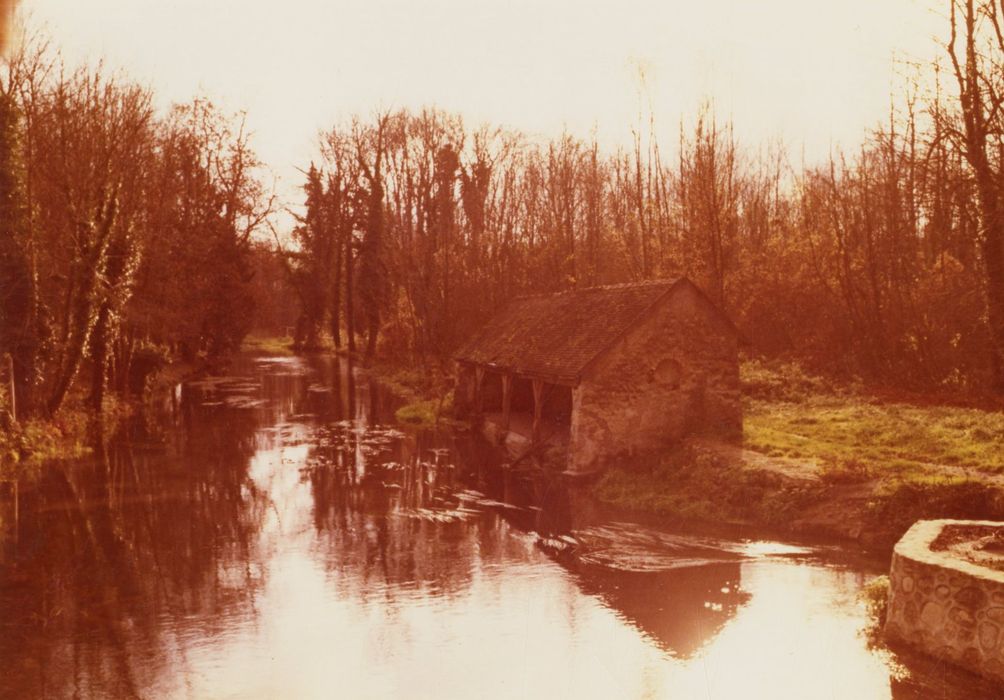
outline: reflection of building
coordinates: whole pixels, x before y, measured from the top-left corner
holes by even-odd
[[[737,562],[723,562],[656,572],[630,572],[598,567],[583,567],[579,569],[579,582],[583,591],[599,596],[606,604],[649,636],[661,647],[675,656],[686,658],[700,649],[720,631],[750,596],[740,588],[741,563]]]
[[[582,289],[556,294],[516,298],[456,355],[460,366],[457,399],[459,409],[484,416],[485,433],[511,445],[547,441],[568,446],[568,469],[579,474],[600,468],[607,460],[664,447],[693,432],[735,436],[741,433],[738,363],[738,334],[729,319],[690,280],[682,279]]]

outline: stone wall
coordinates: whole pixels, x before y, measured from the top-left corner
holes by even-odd
[[[939,658],[953,662],[969,670],[1004,683],[1004,571],[998,571],[974,564],[947,551],[940,551],[931,547],[948,528],[1004,528],[1004,523],[980,521],[932,520],[916,522],[895,547],[890,574],[890,594],[885,632],[888,638],[906,643]]]
[[[738,367],[738,340],[733,329],[696,288],[685,284],[655,308],[650,318],[637,326],[589,368],[574,391],[570,442],[569,471],[583,474],[602,467],[607,461],[665,448],[689,434],[707,434],[737,439],[741,437],[742,421]]]

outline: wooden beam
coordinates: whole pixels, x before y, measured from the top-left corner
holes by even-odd
[[[534,409],[531,444],[535,444],[539,441],[543,403],[544,399],[543,394],[544,382],[535,378],[532,382],[534,405]]]

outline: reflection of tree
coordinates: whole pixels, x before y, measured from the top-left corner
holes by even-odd
[[[22,517],[17,542],[8,541],[0,562],[0,660],[0,697],[134,697],[149,684],[162,664],[185,661],[175,656],[174,648],[183,649],[167,632],[183,620],[199,619],[198,633],[209,636],[219,632],[230,614],[249,614],[252,599],[262,582],[251,547],[266,504],[246,475],[253,449],[254,416],[246,411],[212,415],[186,405],[189,427],[183,444],[156,452],[119,442],[98,450],[94,459],[45,469],[35,489],[22,495]]]
[[[314,500],[314,520],[327,567],[339,572],[338,582],[354,589],[345,593],[363,596],[397,587],[417,588],[447,595],[467,585],[470,580],[472,559],[476,556],[478,531],[487,523],[467,519],[445,495],[452,492],[452,469],[421,458],[424,451],[416,441],[403,440],[391,450],[370,453],[359,446],[373,432],[359,433],[348,431],[349,438],[326,447],[315,447],[311,454],[310,482]]]
[[[438,437],[425,434],[403,436],[380,425],[391,422],[396,402],[389,395],[343,362],[329,373],[319,372],[329,391],[315,393],[312,408],[323,421],[314,434],[307,461],[307,475],[314,501],[313,521],[318,535],[320,554],[329,569],[339,574],[335,580],[345,596],[363,598],[381,594],[391,601],[398,590],[419,590],[436,595],[451,595],[469,586],[476,561],[504,557],[526,558],[526,551],[519,552],[508,536],[509,526],[500,516],[465,512],[455,492],[464,488],[457,467],[443,454]]]

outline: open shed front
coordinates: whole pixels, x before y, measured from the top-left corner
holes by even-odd
[[[519,456],[527,451],[555,447],[567,452],[572,414],[572,386],[537,378],[531,378],[499,369],[474,367],[474,406],[476,415],[480,417],[483,431],[491,441],[508,446]]]
[[[738,335],[730,320],[689,280],[678,278],[514,298],[455,354],[460,370],[456,395],[457,409],[472,418],[494,443],[506,443],[513,453],[551,454],[550,444],[567,446],[566,471],[577,476],[594,473],[612,461],[674,444],[687,434],[699,432],[731,436],[741,434],[738,365]]]

